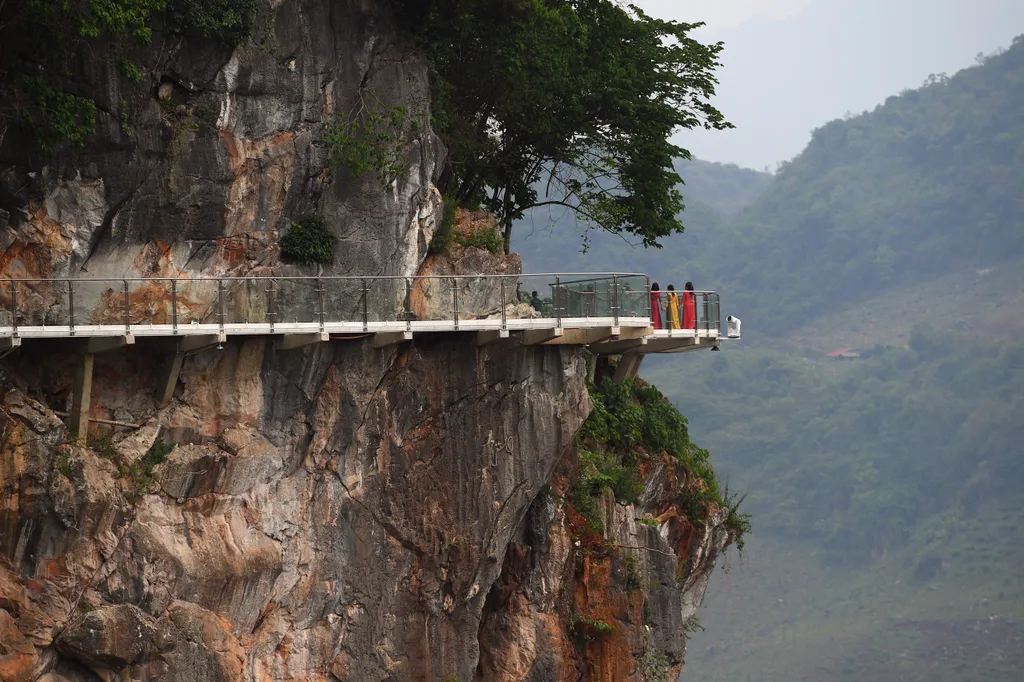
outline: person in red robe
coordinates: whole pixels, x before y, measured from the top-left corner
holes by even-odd
[[[682,329],[696,329],[696,298],[692,282],[686,282],[684,291],[682,297]]]
[[[663,329],[662,314],[662,295],[660,291],[660,287],[658,283],[654,282],[651,287],[650,298],[650,310],[653,329]]]

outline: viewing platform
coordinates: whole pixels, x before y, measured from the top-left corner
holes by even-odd
[[[694,291],[696,315],[689,329],[652,329],[650,285],[645,275],[624,273],[399,277],[309,277],[62,279],[10,279],[2,281],[0,296],[0,349],[9,350],[32,339],[79,339],[96,352],[144,338],[180,339],[183,348],[222,343],[232,336],[273,336],[284,349],[340,337],[373,335],[377,347],[405,341],[424,333],[474,333],[481,344],[516,335],[523,344],[582,344],[601,354],[677,352],[718,345],[720,328],[718,293]]]
[[[419,335],[472,334],[478,347],[501,342],[529,345],[582,345],[599,355],[620,355],[614,379],[634,378],[645,355],[718,348],[721,341],[718,293],[707,291],[692,291],[694,307],[686,328],[654,329],[649,278],[641,273],[560,273],[512,275],[259,277],[75,279],[0,279],[0,358],[14,352],[26,342],[58,341],[70,352],[81,354],[82,362],[74,384],[70,428],[80,438],[86,437],[94,355],[142,342],[167,356],[157,389],[157,404],[166,405],[172,398],[185,354],[221,345],[233,337],[267,337],[278,351],[286,351],[323,342],[372,338],[376,349],[412,341]],[[661,292],[662,320],[668,292]]]

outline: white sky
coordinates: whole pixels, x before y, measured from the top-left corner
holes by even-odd
[[[1014,36],[1024,33],[1024,0],[632,0],[651,15],[690,22],[705,21],[708,25],[695,36],[706,42],[721,40],[726,43],[716,104],[738,129],[724,132],[685,132],[678,141],[697,157],[762,169],[797,155],[806,144],[813,129],[848,112],[858,113],[873,107],[901,90],[920,86],[930,73],[952,73],[973,64],[976,54],[1009,46]]]

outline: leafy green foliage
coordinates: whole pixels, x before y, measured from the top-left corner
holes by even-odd
[[[670,663],[666,655],[658,651],[647,642],[643,660],[643,668],[645,679],[649,682],[667,682],[671,668]]]
[[[172,451],[177,447],[177,443],[167,443],[158,438],[142,457],[128,466],[126,472],[133,486],[126,494],[126,499],[134,505],[148,491],[153,472],[156,466],[164,462]]]
[[[637,504],[643,492],[643,480],[640,470],[640,455],[666,453],[679,461],[686,471],[701,482],[688,494],[684,511],[693,523],[702,523],[711,504],[729,510],[726,525],[734,542],[742,547],[744,535],[750,532],[750,516],[739,512],[741,499],[721,490],[708,451],[693,444],[689,439],[687,421],[658,389],[641,380],[613,381],[606,376],[599,385],[591,388],[592,411],[581,428],[579,455],[580,479],[570,492],[569,499],[575,509],[587,518],[592,530],[601,532],[596,500],[604,490],[610,490],[618,503]]]
[[[388,106],[375,99],[369,108],[362,99],[356,110],[349,114],[339,112],[323,126],[318,143],[327,150],[329,168],[334,172],[344,172],[353,177],[359,177],[371,171],[382,185],[388,186],[404,171],[408,163],[408,146],[421,130],[421,123],[403,106]]]
[[[270,10],[268,0],[168,0],[171,11],[172,27],[183,33],[191,33],[206,38],[213,38],[232,46],[239,44],[251,35],[256,25],[256,18]]]
[[[304,265],[318,264],[329,264],[333,262],[337,238],[324,225],[322,217],[313,215],[298,222],[292,222],[290,229],[279,241],[282,258],[287,261]]]
[[[628,590],[641,589],[641,579],[639,571],[638,562],[635,556],[628,554],[623,559],[624,566],[626,571],[626,579],[625,583]]]
[[[71,450],[65,445],[61,445],[54,449],[51,454],[51,462],[55,470],[68,479],[73,474],[73,460],[71,456]]]
[[[166,18],[169,29],[235,45],[249,37],[254,29],[254,16],[270,16],[269,0],[23,0],[19,2],[0,3],[0,61],[5,67],[0,74],[0,117],[13,116],[48,154],[58,143],[66,140],[81,147],[95,126],[95,103],[72,83],[83,80],[79,55],[86,51],[104,53],[125,79],[135,82],[141,81],[145,75],[142,67],[124,55],[129,47],[150,42],[152,35],[152,25],[157,17]]]
[[[17,82],[17,88],[29,97],[31,104],[18,110],[18,120],[32,131],[44,150],[49,151],[60,141],[67,140],[78,146],[82,146],[86,138],[94,129],[96,117],[95,104],[92,100],[76,96],[49,85],[43,78],[36,76],[24,76]]]
[[[584,635],[584,639],[589,639],[591,635],[602,636],[610,634],[618,629],[616,625],[610,624],[602,619],[592,619],[585,616],[578,616],[570,620],[570,630]]]
[[[730,126],[710,103],[721,45],[702,45],[688,35],[697,25],[655,20],[634,6],[624,7],[610,0],[558,0],[521,2],[512,0],[393,0],[431,58],[435,127],[447,144],[450,155],[440,184],[463,206],[484,206],[500,218],[507,250],[513,222],[532,206],[557,205],[569,208],[590,226],[616,233],[635,234],[649,247],[683,227],[677,216],[682,206],[672,159],[689,155],[668,140],[677,129],[700,127],[720,129]]]
[[[459,245],[466,247],[474,247],[481,248],[496,253],[502,253],[504,244],[501,234],[496,230],[480,230],[467,235],[460,234],[456,235],[455,240]]]
[[[105,429],[101,430],[97,429],[87,440],[88,447],[99,456],[112,461],[116,461],[117,455],[114,445],[112,429]]]
[[[742,481],[757,482],[746,502],[771,534],[788,539],[813,541],[833,561],[858,564],[904,547],[934,519],[948,513],[971,517],[981,504],[1016,494],[1011,482],[1024,479],[1018,446],[1017,415],[1024,405],[1019,375],[1024,363],[1024,345],[1017,343],[985,344],[974,338],[965,345],[947,334],[918,326],[912,336],[912,348],[867,348],[859,361],[812,360],[792,352],[743,349],[686,362],[686,394],[676,394],[719,451],[727,452],[729,469]],[[655,361],[650,368],[665,377],[667,385],[682,385],[678,372]]]

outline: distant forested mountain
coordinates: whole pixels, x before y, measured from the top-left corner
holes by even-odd
[[[685,182],[680,187],[686,206],[683,216],[686,232],[663,241],[664,249],[644,249],[623,238],[598,231],[587,231],[571,212],[561,208],[533,210],[513,230],[513,250],[521,254],[526,270],[535,272],[612,270],[646,272],[666,280],[700,279],[701,268],[687,272],[684,263],[701,263],[700,253],[708,247],[708,240],[722,229],[725,220],[739,213],[752,202],[769,186],[772,176],[767,173],[741,168],[735,165],[679,159],[675,167]]]
[[[772,175],[704,162],[680,163],[686,232],[649,251],[597,234],[585,255],[572,217],[559,214],[534,215],[518,227],[514,245],[530,270],[605,269],[646,271],[663,285],[687,281],[722,292],[724,311],[744,318],[744,340],[721,353],[648,358],[641,371],[688,415],[691,431],[746,497],[745,510],[755,515],[746,555],[720,589],[712,589],[687,669],[692,679],[777,682],[929,679],[938,682],[1019,680],[1024,664],[1024,593],[1019,580],[1024,551],[1024,349],[1024,92],[1024,36],[1008,49],[950,77],[934,76],[922,87],[892,97],[869,113],[828,123],[815,131],[806,150]],[[823,351],[851,347],[861,352],[857,360],[827,359]]]
[[[765,192],[711,241],[708,257],[720,262],[727,259],[740,267],[721,270],[721,284],[754,327],[772,333],[895,286],[976,266],[988,266],[1024,253],[1024,43],[1022,36],[1007,50],[953,76],[933,77],[924,87],[891,97],[872,112],[849,119],[832,121],[814,132],[806,151],[781,168]]]
[[[590,252],[580,257],[581,232],[572,216],[557,213],[533,214],[517,228],[514,243],[529,269],[608,268],[646,271],[665,281],[693,280],[700,287],[720,289],[735,312],[760,334],[779,335],[816,317],[896,287],[972,267],[986,267],[1024,254],[1024,35],[1007,50],[953,76],[934,76],[922,87],[892,97],[869,113],[831,122],[816,130],[806,150],[771,175],[729,166],[696,161],[679,164],[684,184],[686,233],[666,240],[664,249],[636,250],[616,238],[593,234]]]

